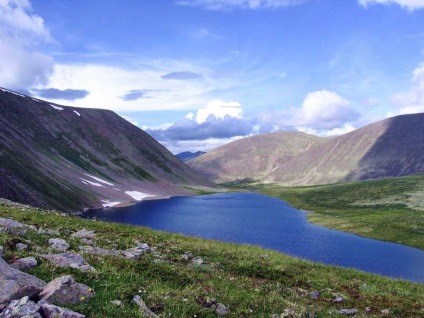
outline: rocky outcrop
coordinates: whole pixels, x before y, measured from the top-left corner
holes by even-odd
[[[82,256],[76,253],[62,253],[58,254],[53,254],[39,255],[46,259],[51,263],[56,266],[61,267],[69,267],[77,269],[83,272],[94,272],[95,270]]]

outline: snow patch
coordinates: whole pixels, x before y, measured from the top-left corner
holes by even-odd
[[[130,196],[134,199],[138,201],[143,200],[145,198],[150,197],[154,197],[155,195],[148,194],[136,191],[125,191],[126,194]]]
[[[0,90],[4,92],[13,94],[18,96],[23,97],[25,98],[26,96],[12,91],[2,88],[0,88]]]
[[[81,116],[80,113],[75,110],[72,111],[76,114],[76,115]]]
[[[122,190],[115,188],[113,188],[113,190],[119,191],[123,191]]]
[[[50,106],[57,110],[62,111],[63,111],[63,108],[52,104],[49,104]]]
[[[40,101],[36,99],[32,98],[31,97],[32,100],[38,103],[40,103]]]
[[[121,203],[122,202],[112,202],[103,200],[101,201],[105,203],[101,205],[105,208],[110,207],[111,207],[115,206]]]
[[[82,181],[83,182],[85,182],[92,185],[99,187],[104,187],[102,184],[94,182],[92,182],[88,180],[80,178]]]
[[[87,174],[83,174],[91,178],[96,180],[97,181],[102,183],[105,184],[112,186],[113,186],[115,185],[109,182],[94,176]]]

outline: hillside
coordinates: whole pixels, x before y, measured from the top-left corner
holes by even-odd
[[[261,179],[271,174],[286,161],[303,152],[310,148],[314,148],[325,141],[327,139],[314,136],[302,132],[284,131],[257,135],[245,138],[226,144],[188,162],[191,167],[203,175],[215,181],[222,182],[228,182],[236,180],[244,180]]]
[[[57,105],[2,89],[0,89],[0,197],[37,206],[73,211],[88,207],[98,207],[104,204],[113,204],[139,199],[147,195],[165,196],[191,193],[184,187],[213,186],[210,182],[205,181],[146,133],[111,111],[96,109],[84,109]]]
[[[262,140],[259,135],[257,139],[250,139],[253,143],[247,143],[242,147],[243,139],[228,145],[225,154],[220,147],[210,152],[202,160],[196,159],[190,162],[191,166],[196,170],[209,176],[212,180],[223,181],[233,181],[245,178],[255,179],[264,182],[274,182],[285,185],[306,185],[325,184],[346,181],[361,180],[410,175],[424,172],[424,114],[414,114],[394,117],[371,124],[341,136],[324,140],[308,148],[297,147],[298,152],[288,158],[285,156],[275,165],[276,159],[269,156],[269,160],[262,161],[262,165],[275,166],[269,173],[262,175],[256,173],[255,166],[258,162],[251,154],[251,148],[254,148],[256,153],[260,153],[262,149],[270,149],[270,146],[257,141]],[[228,161],[226,153],[237,153],[237,160],[232,160],[231,167],[224,163]],[[286,141],[282,141],[277,145],[284,148]],[[252,174],[250,170],[252,164],[254,168]],[[211,170],[211,166],[217,168]]]

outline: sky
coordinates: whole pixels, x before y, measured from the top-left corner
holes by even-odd
[[[80,107],[110,109],[149,133],[174,153],[185,151],[208,151],[222,144],[250,135],[283,130],[297,130],[320,136],[343,134],[375,121],[402,114],[424,112],[424,0],[101,0],[0,0],[0,86],[59,104]]]

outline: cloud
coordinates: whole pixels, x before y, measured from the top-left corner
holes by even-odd
[[[40,89],[34,88],[30,90],[32,91],[30,92],[34,92],[36,96],[44,98],[53,99],[60,99],[64,100],[73,101],[78,99],[82,99],[89,95],[89,92],[85,90],[69,89],[62,90],[54,88],[50,88]]]
[[[424,1],[420,0],[358,0],[361,5],[365,7],[368,7],[368,5],[378,4],[387,5],[397,4],[404,8],[409,10],[411,11],[424,8]]]
[[[295,121],[299,123],[303,126],[313,127],[319,129],[333,129],[339,127],[345,123],[356,119],[359,117],[359,113],[353,109],[348,101],[334,92],[325,90],[309,93],[305,98],[301,110],[293,119]]]
[[[424,61],[413,71],[412,78],[412,83],[411,87],[408,91],[395,94],[392,98],[392,102],[400,108],[396,112],[392,112],[388,114],[389,117],[394,115],[407,114],[419,113],[424,112]]]
[[[220,10],[243,9],[274,9],[296,5],[303,3],[310,0],[180,0],[175,3],[186,6],[199,7],[210,10]]]
[[[253,125],[249,120],[245,119],[234,118],[227,115],[222,118],[217,119],[214,115],[209,115],[205,122],[199,123],[189,119],[186,119],[178,121],[168,128],[164,130],[147,130],[148,133],[159,140],[193,140],[222,139],[238,136],[244,136],[249,135],[252,131]]]
[[[128,91],[125,95],[121,97],[122,100],[127,101],[133,101],[144,98],[153,98],[150,96],[146,96],[148,93],[153,92],[160,92],[164,90],[153,90],[145,89],[143,90],[132,90]]]
[[[47,28],[45,27],[43,19],[39,16],[31,13],[32,8],[30,2],[26,0],[0,0],[0,86],[18,90],[27,88],[40,83],[45,83],[53,70],[53,59],[49,56],[41,52],[37,52],[37,48],[41,45],[54,42]]]
[[[228,116],[235,118],[242,118],[242,108],[240,103],[236,102],[225,102],[221,100],[214,100],[209,102],[205,108],[201,108],[197,110],[196,120],[198,123],[202,123],[206,121],[209,116],[212,115],[218,119],[223,119]]]
[[[200,74],[188,71],[183,71],[185,72],[174,72],[161,76],[162,79],[169,80],[194,80],[201,79],[204,77]]]

